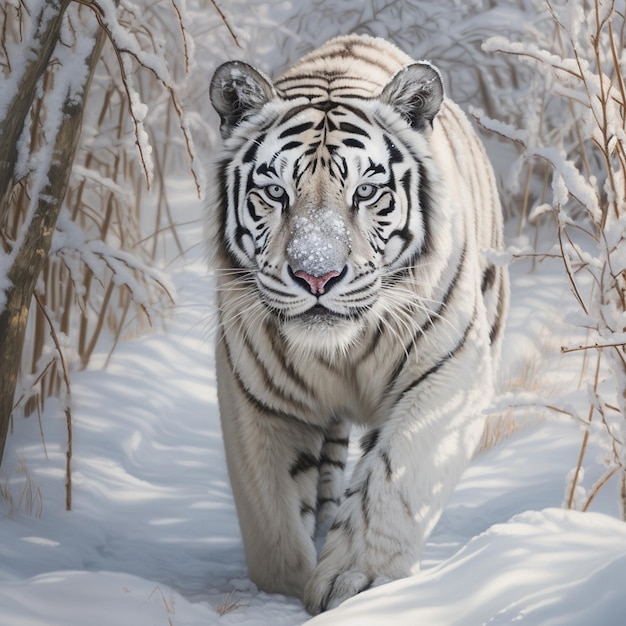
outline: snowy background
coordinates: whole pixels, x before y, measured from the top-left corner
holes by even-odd
[[[65,511],[67,430],[63,402],[48,401],[42,416],[15,417],[0,471],[0,626],[190,626],[214,624],[426,624],[434,626],[497,624],[616,626],[626,624],[626,526],[619,519],[617,476],[612,478],[595,494],[594,486],[606,473],[613,444],[601,423],[586,430],[581,423],[596,395],[590,388],[585,351],[562,354],[560,348],[585,342],[585,333],[568,321],[580,314],[559,259],[529,257],[512,263],[512,301],[504,347],[501,394],[494,409],[495,432],[508,434],[478,455],[461,480],[425,549],[421,574],[365,592],[333,611],[311,619],[296,599],[258,592],[248,578],[222,447],[213,365],[213,312],[211,282],[204,260],[201,201],[184,163],[164,181],[179,240],[164,232],[155,264],[171,284],[177,301],[160,330],[119,343],[110,355],[116,337],[103,335],[86,369],[72,373],[72,512]],[[198,154],[210,156],[216,138],[216,120],[207,103],[206,88],[212,69],[226,58],[243,58],[271,74],[330,36],[354,30],[389,37],[416,58],[429,57],[443,69],[452,96],[520,127],[533,118],[534,107],[519,107],[519,98],[536,88],[524,86],[528,71],[481,49],[480,43],[494,33],[549,41],[551,32],[542,2],[460,3],[325,1],[271,3],[232,1],[227,16],[239,41],[237,45],[211,6],[188,1],[187,25],[195,41],[195,64],[186,89]],[[527,226],[514,206],[523,198],[515,149],[490,137],[488,142],[504,192],[509,217],[508,242],[517,249],[553,250],[554,235],[547,221],[540,231]],[[610,373],[602,368],[597,384],[614,403]],[[590,433],[576,486],[572,484],[585,431]],[[158,200],[147,194],[141,201],[147,217]]]

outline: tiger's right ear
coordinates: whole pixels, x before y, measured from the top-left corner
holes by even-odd
[[[213,76],[210,86],[210,98],[213,106],[220,116],[221,122],[220,130],[223,138],[228,138],[245,116],[261,109],[263,105],[276,95],[273,86],[263,75],[251,66],[243,62],[237,61],[229,61],[218,67]]]
[[[427,62],[418,62],[407,66],[400,70],[383,89],[380,96],[380,100],[396,109],[411,126],[418,130],[423,130],[427,124],[431,125],[442,104],[444,96],[444,89],[440,73],[434,66]]]

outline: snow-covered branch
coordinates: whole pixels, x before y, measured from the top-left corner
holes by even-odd
[[[598,363],[589,384],[593,391],[588,421],[600,420],[616,451],[606,474],[594,488],[592,498],[611,475],[621,470],[626,485],[626,373],[626,188],[626,131],[626,115],[624,79],[626,59],[617,52],[624,49],[625,17],[623,2],[593,0],[588,3],[545,3],[555,26],[554,46],[561,42],[561,49],[549,49],[528,41],[512,41],[503,37],[490,38],[484,45],[485,50],[503,53],[535,65],[545,75],[544,111],[540,124],[531,123],[525,132],[479,117],[484,126],[522,144],[525,158],[545,160],[552,168],[551,207],[555,220],[560,254],[567,279],[594,335],[580,345],[562,348],[563,353],[595,351]],[[615,437],[614,428],[603,408],[608,402],[601,399],[598,385],[602,360],[611,365],[614,383],[614,392],[621,415],[622,437]],[[569,506],[576,502],[587,440],[587,434],[582,443],[579,462],[569,478]],[[544,113],[552,104],[561,115],[550,118]],[[547,205],[543,201],[533,215],[545,214]],[[626,499],[623,504],[626,519]]]

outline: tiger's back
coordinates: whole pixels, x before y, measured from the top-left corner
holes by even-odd
[[[407,576],[417,561],[423,540],[432,529],[455,482],[472,455],[481,433],[480,412],[490,399],[507,301],[506,272],[488,263],[481,250],[502,247],[502,219],[494,177],[483,148],[462,111],[444,97],[438,72],[428,64],[415,62],[385,40],[350,35],[333,40],[302,59],[272,83],[251,67],[235,62],[218,69],[212,84],[212,100],[222,119],[226,155],[216,165],[215,202],[210,219],[221,326],[217,345],[218,391],[228,461],[251,577],[265,589],[302,595],[312,613],[328,608],[381,578]],[[350,422],[367,426],[362,456],[344,493],[343,475]],[[315,545],[330,528],[318,561]]]

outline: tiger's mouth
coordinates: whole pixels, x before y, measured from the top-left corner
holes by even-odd
[[[331,310],[319,303],[317,303],[299,316],[301,319],[306,320],[324,322],[332,322],[332,320],[344,317],[344,316]]]
[[[358,310],[352,311],[348,313],[334,311],[328,308],[321,303],[317,303],[306,311],[293,318],[297,320],[311,324],[330,326],[341,321],[356,321],[362,317],[362,311]]]

